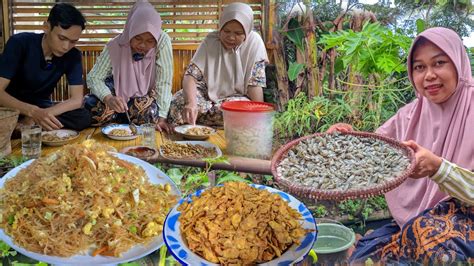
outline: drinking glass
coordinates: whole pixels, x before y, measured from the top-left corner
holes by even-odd
[[[34,159],[39,158],[41,153],[42,135],[42,128],[38,125],[26,125],[21,127],[21,135],[22,151],[22,155],[28,159]]]
[[[143,135],[143,146],[149,147],[151,148],[155,148],[156,144],[156,139],[155,124],[153,123],[148,123],[141,125],[141,127]]]

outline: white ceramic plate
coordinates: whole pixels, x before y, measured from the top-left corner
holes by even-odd
[[[108,137],[115,140],[130,140],[134,139],[138,137],[138,134],[134,135],[132,134],[128,124],[114,124],[112,125],[106,126],[101,129],[102,133]],[[116,136],[109,133],[113,130],[115,129],[122,129],[126,130],[131,134],[128,136]]]
[[[222,152],[217,145],[211,143],[206,141],[176,141],[175,143],[179,144],[183,144],[200,145],[206,148],[213,148],[215,149],[217,154],[214,158],[217,158],[222,156]],[[160,155],[165,158],[171,160],[199,160],[204,158],[175,158],[167,157],[163,152],[161,147],[160,150]]]
[[[50,256],[29,251],[15,244],[10,236],[5,233],[3,229],[0,229],[0,239],[16,250],[24,255],[39,261],[57,265],[86,265],[109,264],[117,264],[136,260],[149,254],[156,250],[163,245],[163,235],[156,236],[154,240],[147,245],[136,245],[126,252],[122,253],[121,257],[96,256],[94,257],[90,255],[77,255],[69,257],[64,257]],[[140,166],[144,169],[149,179],[152,184],[165,184],[167,183],[171,185],[171,191],[176,195],[180,195],[180,191],[169,177],[160,170],[148,163],[134,157],[118,153],[112,153],[114,156]],[[0,187],[2,189],[6,180],[15,176],[21,169],[25,168],[35,160],[30,160],[8,172],[4,177],[0,179]]]
[[[313,246],[317,235],[315,219],[305,205],[289,194],[273,188],[261,185],[253,184],[249,184],[258,189],[264,189],[281,196],[284,200],[288,202],[289,206],[298,211],[302,216],[303,221],[302,225],[304,229],[309,229],[314,231],[308,233],[300,239],[300,245],[295,244],[291,247],[279,257],[266,263],[259,265],[272,265],[283,266],[292,265],[304,259],[305,256],[309,253]],[[172,209],[165,220],[163,233],[166,246],[173,256],[183,265],[199,265],[203,266],[212,265],[217,265],[206,260],[191,251],[186,245],[181,235],[179,217],[181,212],[176,209],[186,200],[190,203],[193,195],[199,197],[204,191],[200,190],[184,199],[180,200],[178,204]]]
[[[66,129],[61,129],[57,130],[47,131],[42,132],[42,136],[49,135],[55,135],[58,137],[62,138],[62,140],[54,141],[47,141],[43,139],[42,138],[42,143],[49,146],[60,146],[66,144],[71,141],[79,137],[80,133],[74,130]]]
[[[200,125],[182,125],[174,128],[174,131],[183,136],[184,138],[196,140],[203,140],[209,138],[209,136],[216,133],[217,132],[214,128],[206,126]],[[192,128],[206,128],[212,131],[212,133],[208,135],[191,135],[186,133],[187,129],[188,130]]]

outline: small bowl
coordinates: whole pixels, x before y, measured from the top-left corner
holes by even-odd
[[[51,131],[42,132],[42,143],[49,146],[61,146],[66,144],[78,138],[80,134],[78,131],[67,129],[61,129],[57,130],[53,130]],[[44,140],[45,135],[55,135],[61,139],[58,140]]]
[[[153,148],[142,146],[130,146],[132,147],[127,147],[121,150],[120,152],[140,159],[146,161],[153,161],[157,159],[158,155],[159,154],[157,150]]]
[[[206,126],[200,125],[182,125],[174,128],[174,131],[180,135],[187,139],[196,140],[203,140],[207,139],[211,135],[215,134],[217,132],[214,128]],[[211,133],[210,134],[202,135],[195,135],[187,133],[188,129],[189,130],[194,128],[204,129],[208,129]]]

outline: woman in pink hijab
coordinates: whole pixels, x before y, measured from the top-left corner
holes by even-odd
[[[213,126],[219,126],[223,125],[222,113],[219,108],[222,103],[226,101],[244,100],[263,101],[263,93],[262,88],[266,86],[265,67],[268,60],[265,46],[259,34],[253,31],[253,11],[249,5],[242,3],[231,3],[224,8],[219,23],[219,30],[209,34],[200,45],[189,65],[183,79],[183,90],[177,92],[173,97],[169,117],[170,123],[177,124],[187,123],[192,124],[198,123]]]
[[[435,177],[440,174],[439,164],[428,163],[426,154],[430,152],[446,161],[470,170],[474,169],[474,86],[469,59],[461,39],[454,31],[444,28],[431,28],[418,35],[413,44],[408,59],[408,70],[409,78],[416,90],[417,98],[399,110],[396,114],[377,130],[378,133],[403,141],[415,150],[417,161],[415,173],[398,187],[385,195],[394,222],[376,230],[359,240],[350,260],[354,263],[364,263],[368,258],[385,263],[392,262],[420,262],[426,264],[466,261],[474,257],[474,207],[455,194],[445,194],[445,184]],[[472,192],[474,180],[469,180],[464,184],[456,184],[458,193]],[[327,131],[340,130],[352,130],[352,126],[345,124],[335,124]]]
[[[155,123],[158,130],[170,130],[166,121],[172,96],[171,87],[173,64],[171,40],[169,36],[161,30],[161,17],[152,5],[145,0],[140,0],[135,3],[128,16],[123,32],[108,43],[104,48],[91,71],[87,74],[87,84],[92,94],[86,98],[86,108],[90,109],[93,115],[93,124],[99,126],[110,123],[129,123],[126,114],[127,111],[132,121],[137,124],[148,123]]]

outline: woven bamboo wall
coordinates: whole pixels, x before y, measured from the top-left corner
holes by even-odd
[[[181,82],[184,70],[202,39],[209,33],[217,29],[219,17],[224,6],[237,0],[220,0],[216,1],[204,0],[150,0],[162,17],[163,23],[162,29],[169,34],[172,39],[173,46],[174,64],[173,93],[181,88]],[[59,1],[73,4],[83,13],[87,21],[86,27],[77,46],[83,53],[83,65],[84,75],[91,69],[104,44],[121,32],[125,23],[127,15],[134,1],[81,1]],[[48,15],[51,8],[57,1],[51,0],[40,1],[30,0],[5,0],[1,2],[8,2],[8,11],[4,13],[3,20],[7,38],[13,34],[21,32],[42,32],[42,26]],[[269,4],[269,0],[238,0],[248,3],[254,11],[255,30],[261,33],[264,40],[268,32],[268,25],[264,27],[265,21],[271,23],[265,16],[265,5]],[[67,84],[65,80],[61,80],[53,96],[53,100],[63,100],[68,98]]]

